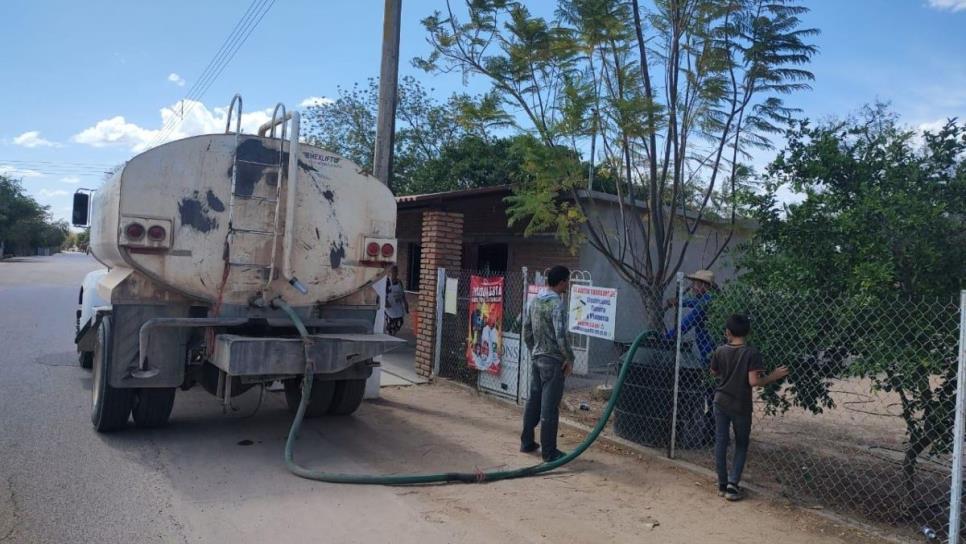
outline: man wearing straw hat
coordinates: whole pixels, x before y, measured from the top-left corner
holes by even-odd
[[[681,331],[682,335],[694,330],[695,336],[695,343],[703,365],[708,366],[710,356],[715,348],[714,338],[708,331],[706,321],[708,309],[716,286],[713,272],[709,270],[699,270],[685,276],[691,282],[688,292],[681,305],[689,310],[683,317],[681,321]],[[676,326],[667,331],[666,338],[671,341],[676,338],[677,328]],[[669,301],[669,306],[677,306],[677,299]]]

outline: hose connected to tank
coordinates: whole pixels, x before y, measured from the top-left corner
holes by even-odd
[[[557,460],[512,470],[485,472],[456,472],[401,475],[376,475],[335,473],[311,470],[294,462],[294,444],[302,425],[311,393],[314,375],[314,369],[308,356],[308,332],[295,310],[279,297],[273,301],[273,305],[283,310],[291,320],[305,343],[306,367],[302,383],[301,400],[285,444],[284,459],[289,471],[302,478],[332,483],[378,485],[404,485],[452,482],[479,483],[531,476],[553,470],[573,461],[588,449],[602,432],[614,409],[630,366],[627,362],[632,361],[641,342],[654,332],[646,331],[639,334],[626,354],[609,400],[594,428],[576,448]]]

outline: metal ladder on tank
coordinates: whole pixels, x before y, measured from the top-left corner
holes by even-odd
[[[284,173],[283,168],[287,166],[284,162],[284,152],[283,148],[286,136],[286,110],[284,104],[278,103],[273,113],[269,137],[278,144],[277,161],[269,163],[238,159],[241,131],[242,99],[236,93],[229,107],[225,134],[231,133],[231,117],[237,100],[238,106],[236,117],[235,152],[233,159],[231,189],[229,198],[228,237],[226,245],[228,273],[234,268],[252,269],[261,270],[264,277],[263,289],[267,288],[275,276],[278,240],[278,229],[281,206],[281,190]],[[263,174],[274,174],[276,179],[275,194],[271,197],[238,194],[237,189],[237,174],[240,164],[245,164],[260,167]],[[233,243],[246,237],[271,238],[270,258],[268,262],[253,261],[249,262],[231,260],[231,247]],[[271,213],[271,229],[250,228],[236,225],[236,209],[239,205],[239,201],[257,202],[262,208]],[[275,140],[275,127],[281,123],[281,137]],[[282,121],[278,124],[277,115],[281,109]]]
[[[258,128],[258,136],[263,137],[267,134],[271,142],[278,144],[277,160],[270,163],[251,161],[237,158],[241,137],[241,115],[242,105],[241,96],[236,94],[228,108],[228,117],[225,129],[226,134],[231,133],[231,115],[237,100],[239,109],[236,115],[235,150],[232,167],[231,192],[228,203],[228,241],[225,249],[228,253],[227,273],[236,268],[261,270],[264,276],[263,289],[267,289],[275,278],[278,259],[279,218],[282,210],[281,191],[283,181],[288,184],[284,246],[284,275],[289,284],[303,294],[309,292],[291,272],[292,226],[295,209],[295,180],[298,175],[299,116],[297,112],[287,113],[284,104],[278,103],[272,113],[272,120]],[[244,164],[260,167],[263,174],[275,174],[275,194],[270,197],[238,194],[237,187],[238,166]],[[231,246],[234,241],[246,237],[271,237],[270,258],[268,262],[253,261],[249,262],[236,261],[231,258]],[[271,229],[238,227],[234,218],[238,200],[258,202],[271,219]],[[292,127],[287,161],[284,151],[287,123],[290,119]],[[275,128],[281,125],[279,138],[275,139]]]

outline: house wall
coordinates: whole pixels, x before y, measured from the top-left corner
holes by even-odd
[[[638,291],[620,277],[609,262],[587,242],[580,250],[579,268],[590,272],[594,285],[618,289],[618,299],[615,334],[615,342],[630,343],[645,326],[645,310]],[[715,261],[715,255],[728,237],[730,225],[701,224],[692,237],[679,271],[686,273],[708,268],[714,272],[718,283],[723,284],[734,278],[736,273],[731,257],[727,251]],[[616,359],[618,351],[612,341],[598,339],[590,339],[590,364],[604,365]],[[676,230],[672,264],[680,257],[687,235],[684,226],[680,225]],[[616,225],[620,224],[617,207],[605,209],[598,208],[597,213],[606,224]],[[736,230],[727,247],[733,249],[751,235],[747,230]],[[673,278],[664,296],[668,298],[675,296],[676,285]],[[665,316],[666,327],[673,327],[674,311],[668,311]],[[643,246],[643,241],[639,235],[636,240],[638,248]],[[639,234],[639,228],[634,226],[630,229]]]

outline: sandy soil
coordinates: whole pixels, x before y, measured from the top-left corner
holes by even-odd
[[[423,520],[441,525],[455,542],[642,542],[772,542],[779,537],[784,544],[824,542],[879,542],[875,538],[775,500],[751,495],[743,502],[729,503],[718,497],[711,480],[674,466],[600,443],[571,465],[546,476],[482,485],[455,485],[396,489],[398,495],[419,504]],[[511,407],[499,406],[459,387],[444,384],[383,390],[383,399],[368,405],[359,418],[376,427],[384,427],[385,442],[373,446],[365,456],[366,461],[402,472],[434,470],[486,470],[522,466],[537,460],[534,456],[517,453],[519,414]],[[570,447],[582,437],[581,433],[563,429],[562,447]],[[303,454],[302,461],[311,464],[311,454]]]

